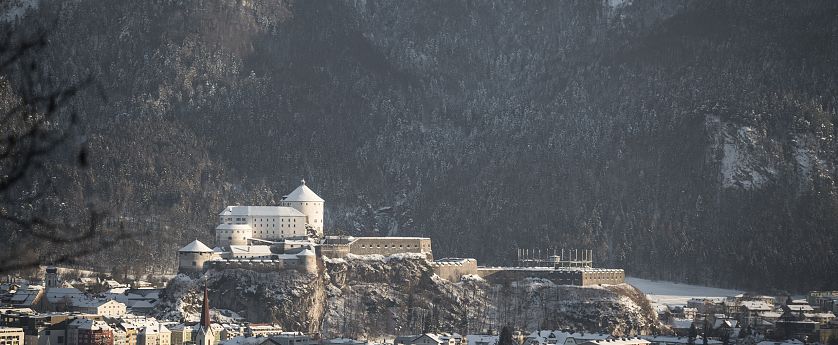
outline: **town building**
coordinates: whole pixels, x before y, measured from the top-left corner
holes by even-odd
[[[499,335],[467,335],[466,337],[467,345],[497,345],[499,340]]]
[[[248,337],[264,337],[283,334],[282,328],[278,325],[272,324],[249,324],[245,329],[244,335]]]
[[[118,317],[126,314],[127,308],[125,304],[114,300],[102,299],[95,299],[91,298],[89,299],[81,299],[74,302],[73,309],[79,312],[91,314],[100,315],[107,317]]]
[[[526,337],[521,345],[578,345],[588,341],[609,339],[611,335],[606,333],[576,332],[572,332],[553,330],[542,330],[533,332]]]
[[[650,341],[640,338],[611,338],[607,339],[597,340],[592,340],[581,343],[580,345],[651,345]]]
[[[160,323],[155,321],[150,321],[137,333],[137,345],[170,345],[171,341],[171,333],[165,326]]]
[[[425,333],[425,334],[405,336],[398,337],[394,340],[394,344],[399,345],[467,345],[466,338],[456,333]]]
[[[661,336],[639,336],[639,338],[647,340],[650,342],[650,345],[689,345],[691,340],[687,337],[671,336]],[[717,340],[708,338],[705,342],[709,345],[722,345],[724,342]],[[704,338],[698,335],[694,341],[694,344],[704,344]]]
[[[68,345],[113,345],[114,341],[113,336],[113,330],[108,324],[103,321],[87,319],[76,319],[69,323],[67,333]]]
[[[0,345],[24,345],[24,333],[22,328],[14,327],[0,327]]]
[[[300,332],[282,332],[282,333],[269,337],[266,341],[261,343],[260,345],[318,345],[319,341],[315,340],[310,336]]]

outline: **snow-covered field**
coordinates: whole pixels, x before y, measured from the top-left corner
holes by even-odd
[[[627,277],[626,282],[636,287],[648,296],[649,300],[654,304],[677,305],[685,305],[688,300],[692,298],[703,297],[722,297],[733,296],[742,293],[742,291],[684,284],[665,281],[655,281],[631,277]]]

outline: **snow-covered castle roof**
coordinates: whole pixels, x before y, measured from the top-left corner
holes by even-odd
[[[300,186],[290,193],[286,195],[283,201],[299,202],[324,202],[324,199],[321,198],[309,188],[305,185],[305,180],[301,180]]]
[[[179,250],[179,252],[213,252],[213,250],[201,242],[196,239],[196,240],[190,243]]]
[[[291,217],[295,216],[299,217],[303,217],[306,215],[291,207],[283,206],[228,206],[218,215],[223,216],[272,216]]]

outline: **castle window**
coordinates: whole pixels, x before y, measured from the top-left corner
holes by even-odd
[[[197,266],[195,261],[192,261],[192,266]]]

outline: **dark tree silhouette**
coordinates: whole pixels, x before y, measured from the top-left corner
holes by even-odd
[[[10,29],[0,29],[0,111],[0,239],[0,274],[37,267],[46,264],[72,263],[79,258],[108,247],[128,237],[122,229],[102,231],[100,221],[106,214],[105,208],[95,205],[87,205],[88,214],[81,220],[67,220],[57,216],[44,201],[54,189],[47,163],[48,159],[69,156],[75,169],[84,170],[88,164],[87,149],[77,142],[80,137],[78,128],[79,115],[71,109],[70,102],[82,88],[92,85],[91,77],[70,85],[58,85],[40,66],[38,54],[47,44],[46,32],[41,32],[31,37],[19,37]]]
[[[511,330],[508,325],[507,326],[502,327],[499,337],[498,344],[499,345],[515,345],[516,343],[513,338]]]
[[[690,345],[694,345],[697,335],[697,330],[695,326],[695,324],[691,324],[691,326],[688,333],[688,344]]]

